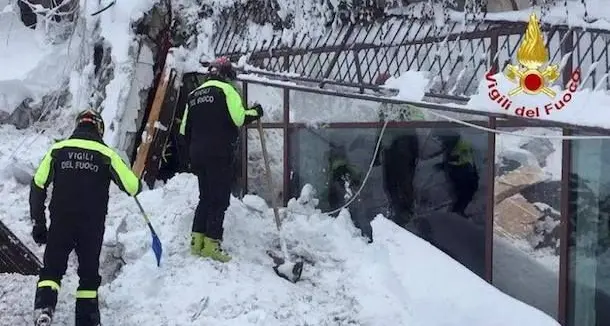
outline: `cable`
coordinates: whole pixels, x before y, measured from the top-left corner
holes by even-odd
[[[369,167],[367,172],[364,178],[362,183],[357,191],[345,204],[338,208],[327,212],[322,212],[322,214],[332,215],[339,212],[343,209],[348,207],[354,200],[358,198],[361,192],[366,184],[372,170],[374,166],[375,160],[378,154],[380,146],[382,142],[383,136],[387,126],[389,120],[385,120],[376,145]]]
[[[610,139],[610,135],[606,136],[575,136],[553,135],[536,135],[523,133],[503,131],[496,129],[489,128],[470,123],[459,119],[454,118],[438,113],[432,111],[428,109],[422,108],[427,111],[431,114],[444,119],[463,125],[496,134],[502,134],[523,137],[535,138],[550,139],[574,140],[581,139]]]

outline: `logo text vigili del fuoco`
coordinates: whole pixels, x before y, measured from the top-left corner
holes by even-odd
[[[497,88],[498,84],[493,71],[489,71],[486,75],[489,90],[488,95],[491,100],[498,104],[501,109],[510,110],[514,109],[514,114],[531,118],[540,117],[542,113],[548,115],[557,110],[562,110],[571,100],[578,87],[581,77],[578,69],[573,72],[564,92],[559,96],[548,86],[560,78],[559,65],[548,65],[548,54],[536,14],[531,14],[524,38],[517,51],[517,60],[519,65],[507,65],[503,75],[516,86],[505,95]],[[535,95],[544,94],[549,100],[545,103],[541,101],[539,106],[514,105],[512,98],[521,94],[526,95]]]

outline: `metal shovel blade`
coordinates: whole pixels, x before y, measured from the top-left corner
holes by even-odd
[[[295,283],[299,281],[301,277],[304,263],[303,261],[299,261],[295,263],[289,262],[283,258],[278,256],[271,251],[267,251],[268,255],[273,259],[275,265],[273,268],[276,274],[281,277],[293,283]]]

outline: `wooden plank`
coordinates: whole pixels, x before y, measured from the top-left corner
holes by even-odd
[[[170,71],[164,69],[160,79],[160,83],[155,94],[155,96],[143,134],[141,135],[142,139],[137,151],[136,159],[132,167],[133,172],[140,178],[142,177],[149,155],[150,146],[154,138],[156,131],[155,124],[158,120],[164,102],[170,75]]]
[[[172,69],[170,76],[163,103],[157,120],[155,133],[151,142],[149,145],[148,158],[145,164],[145,172],[142,178],[149,186],[153,186],[158,174],[162,160],[163,151],[174,126],[175,109],[176,109],[178,98],[177,79],[178,75],[176,71]]]

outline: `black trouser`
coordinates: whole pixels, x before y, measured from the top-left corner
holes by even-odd
[[[40,272],[35,301],[35,309],[50,308],[55,309],[57,302],[58,288],[66,271],[69,255],[74,249],[78,258],[78,267],[79,285],[77,291],[76,314],[76,326],[83,326],[97,325],[99,321],[99,315],[97,295],[97,290],[102,282],[99,273],[99,258],[103,240],[105,216],[92,216],[87,213],[79,214],[61,214],[51,212],[51,223],[48,234],[48,239],[43,259],[43,266]]]
[[[391,214],[390,218],[401,227],[405,227],[412,218],[414,211],[414,187],[413,183],[416,165],[417,153],[416,138],[402,138],[395,141],[389,149],[385,151],[383,177],[385,190],[388,197]]]
[[[479,177],[476,168],[473,164],[468,163],[461,165],[455,165],[447,164],[447,174],[453,186],[454,191],[455,201],[451,211],[466,217],[465,211],[467,207],[473,199],[475,194],[478,189],[479,181]]]
[[[207,237],[218,240],[222,240],[223,236],[223,232],[224,214],[230,203],[231,187],[234,172],[233,163],[233,158],[229,156],[219,156],[217,157],[207,157],[193,166],[193,171],[198,178],[199,194],[199,202],[195,212],[192,228],[193,232],[204,233]]]

